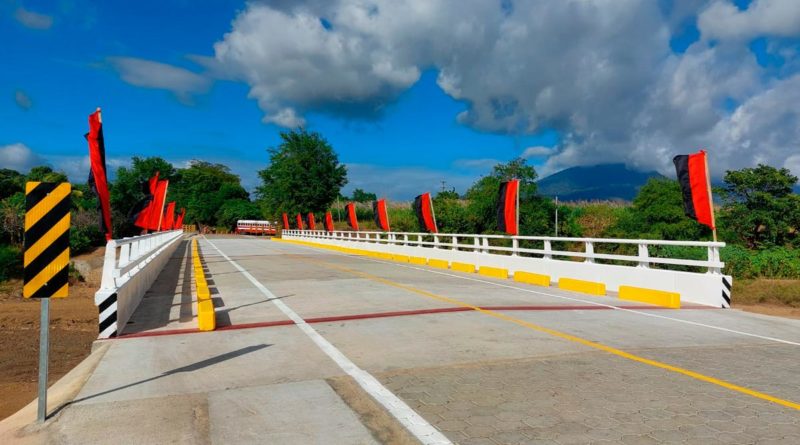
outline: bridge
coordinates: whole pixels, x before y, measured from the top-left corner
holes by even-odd
[[[591,443],[800,443],[800,387],[797,383],[800,321],[729,310],[731,280],[720,272],[719,243],[674,243],[707,251],[704,261],[654,256],[652,248],[666,241],[574,239],[473,235],[284,231],[280,239],[244,236],[200,236],[176,231],[109,242],[102,286],[97,295],[100,336],[90,357],[50,389],[49,420],[34,426],[35,406],[28,407],[0,424],[1,443],[230,443],[333,444],[414,443],[432,444]],[[634,245],[636,256],[603,253],[602,243]]]

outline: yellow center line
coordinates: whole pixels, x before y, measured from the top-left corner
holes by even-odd
[[[337,265],[296,255],[289,254],[289,256],[308,262],[312,262],[327,268],[341,271],[362,277],[366,279],[404,290],[436,300],[471,309],[477,312],[527,328],[536,331],[577,343],[627,359],[680,374],[734,391],[800,411],[800,404],[741,386],[693,371],[636,355],[616,348],[529,322],[495,311],[485,309],[453,298],[442,296],[360,271]]]

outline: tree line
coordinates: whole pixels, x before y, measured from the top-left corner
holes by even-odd
[[[330,144],[320,134],[300,129],[281,133],[281,144],[268,150],[269,162],[258,174],[261,182],[252,197],[226,165],[197,161],[179,169],[160,157],[133,157],[130,166],[120,167],[109,187],[114,237],[132,236],[142,232],[130,222],[131,207],[144,196],[143,184],[158,171],[160,178],[170,180],[167,200],[186,210],[186,223],[233,229],[238,219],[266,219],[278,222],[283,211],[291,215],[332,211],[338,228],[345,229],[340,207],[348,200],[363,204],[356,207],[360,225],[367,230],[375,227],[369,203],[378,198],[375,193],[356,188],[349,198],[340,194],[347,181],[347,170]],[[537,192],[537,171],[522,158],[496,165],[490,173],[478,179],[462,195],[453,190],[439,191],[432,200],[440,233],[497,234],[496,208],[498,189],[501,182],[514,178],[520,179],[519,210],[521,235],[553,235],[558,211],[558,235],[568,237],[594,237],[684,240],[711,240],[711,231],[683,214],[682,196],[677,180],[662,178],[652,179],[642,187],[632,203],[624,205],[612,203],[563,203],[558,205]],[[726,172],[721,186],[714,189],[720,240],[730,244],[723,251],[723,261],[728,262],[730,271],[739,276],[800,277],[800,197],[793,192],[798,180],[788,169],[760,166]],[[24,213],[24,182],[29,181],[63,182],[67,176],[46,166],[32,168],[27,174],[7,169],[0,169],[0,280],[19,272]],[[74,183],[70,240],[74,255],[105,243],[98,225],[97,198],[85,183]],[[420,231],[411,202],[391,203],[389,210],[392,229],[398,231]],[[706,254],[698,249],[677,252],[668,245],[651,254],[701,258]],[[617,246],[620,251],[629,247]]]

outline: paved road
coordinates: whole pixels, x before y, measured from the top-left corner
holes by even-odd
[[[168,335],[116,339],[74,402],[55,419],[51,436],[68,443],[105,443],[113,433],[120,443],[416,443],[506,444],[515,443],[800,443],[800,322],[727,310],[691,308],[666,311],[622,302],[611,297],[595,297],[441,270],[383,261],[256,238],[217,237],[200,241],[221,329],[212,333],[179,333],[187,327],[184,287],[192,284],[166,274],[158,282],[174,282],[174,292],[163,300],[173,315],[151,325],[140,315],[142,334],[157,332]],[[173,267],[182,270],[182,249],[177,250]]]

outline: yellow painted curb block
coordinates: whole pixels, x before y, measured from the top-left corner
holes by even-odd
[[[508,270],[503,268],[499,268],[486,266],[481,266],[478,271],[479,274],[490,277],[494,278],[507,279],[508,277]]]
[[[199,330],[204,331],[213,331],[215,328],[215,312],[213,302],[209,299],[202,301],[198,302],[198,326]]]
[[[635,301],[664,307],[677,309],[680,308],[680,294],[678,293],[657,290],[630,286],[620,286],[618,291],[620,300]]]
[[[595,282],[568,278],[560,278],[558,281],[558,287],[562,289],[582,293],[594,295],[605,295],[606,291],[604,283]]]
[[[403,262],[408,263],[409,261],[409,256],[405,255],[393,254],[392,256],[392,260],[400,262]]]
[[[207,287],[203,286],[202,287],[198,287],[197,291],[198,297],[198,302],[201,302],[206,300],[210,300],[210,291]]]
[[[474,273],[476,269],[474,265],[472,264],[457,262],[452,262],[451,265],[451,269],[455,271],[470,273]]]
[[[448,265],[449,265],[448,261],[444,260],[436,259],[429,259],[428,261],[428,265],[432,267],[444,269],[448,269]]]
[[[427,263],[427,259],[423,257],[418,257],[413,256],[409,257],[409,263],[413,264],[422,265],[426,265]]]
[[[520,271],[515,271],[513,277],[514,281],[529,284],[540,286],[549,287],[551,282],[550,276],[542,274]]]

